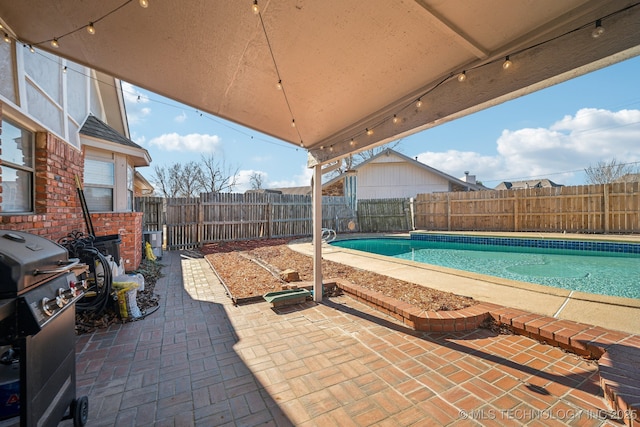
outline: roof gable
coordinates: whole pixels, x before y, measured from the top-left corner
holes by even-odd
[[[405,162],[412,166],[417,167],[427,172],[437,176],[455,184],[471,190],[486,190],[486,187],[476,184],[468,183],[429,166],[394,150],[390,149],[386,149],[357,165],[352,170],[358,170],[372,163],[384,163],[380,160],[391,156],[397,158],[400,162]],[[341,180],[346,176],[346,172],[345,172],[323,184],[323,187],[329,186]]]

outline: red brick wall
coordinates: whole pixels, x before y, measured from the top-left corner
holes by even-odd
[[[124,262],[125,271],[130,271],[136,269],[140,264],[142,260],[142,246],[143,242],[142,231],[143,212],[128,212],[126,213],[109,213],[91,214],[91,217],[96,236],[109,236],[118,234],[121,240],[120,247],[120,255]]]
[[[75,178],[76,174],[83,182],[83,154],[71,145],[49,133],[41,132],[36,134],[35,171],[35,205],[33,214],[0,214],[0,229],[18,230],[42,236],[55,241],[76,230],[88,234],[77,192]],[[99,236],[119,234],[122,241],[120,245],[120,253],[125,262],[125,270],[130,271],[136,269],[142,261],[142,213],[121,213],[91,214],[95,232]],[[2,116],[2,107],[0,103],[0,124]]]

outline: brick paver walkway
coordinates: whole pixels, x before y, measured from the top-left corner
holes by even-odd
[[[89,426],[258,426],[301,426],[518,425],[623,425],[612,416],[603,399],[595,363],[519,335],[499,335],[485,329],[453,334],[417,333],[346,296],[331,298],[318,305],[312,302],[275,311],[266,302],[234,307],[205,260],[181,258],[178,253],[168,252],[163,259],[165,276],[155,287],[161,299],[160,309],[145,319],[78,338],[78,395],[89,395]]]

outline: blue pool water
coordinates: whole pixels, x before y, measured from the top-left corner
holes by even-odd
[[[589,250],[584,250],[583,242],[547,241],[543,244],[536,240],[526,239],[530,244],[517,239],[507,239],[516,243],[506,242],[505,239],[480,238],[462,239],[449,236],[442,239],[436,239],[431,236],[432,241],[386,238],[342,240],[330,243],[334,246],[363,251],[408,260],[514,280],[591,293],[632,298],[640,298],[640,244],[616,244],[605,246],[588,244]]]

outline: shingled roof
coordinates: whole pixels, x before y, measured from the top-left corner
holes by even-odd
[[[114,129],[93,115],[89,115],[86,120],[80,131],[81,134],[88,136],[124,145],[130,147],[145,150],[145,149],[119,133]]]

